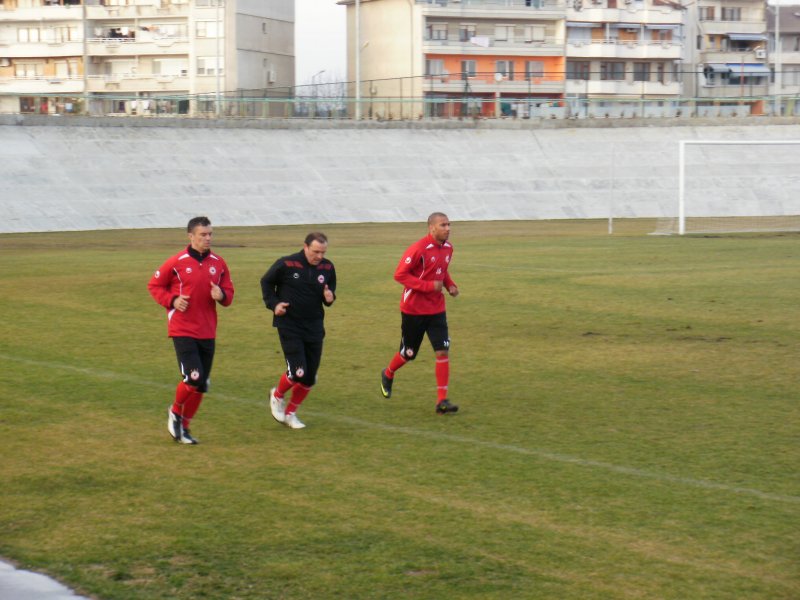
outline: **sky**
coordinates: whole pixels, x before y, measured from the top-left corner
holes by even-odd
[[[295,45],[296,67],[296,84],[301,85],[312,83],[311,79],[319,83],[346,80],[346,36],[345,7],[337,5],[335,0],[295,0]],[[326,71],[315,77],[322,70]]]

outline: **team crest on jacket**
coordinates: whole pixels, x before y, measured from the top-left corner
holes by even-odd
[[[215,275],[216,273],[216,268],[212,266],[209,270],[209,271],[211,275]]]
[[[436,256],[432,256],[431,258],[431,262],[436,262]]]
[[[296,373],[297,377],[302,378],[304,374],[304,372],[303,368],[298,368],[296,371]]]
[[[199,380],[200,376],[200,375],[199,371],[195,369],[191,371],[190,376],[191,380],[195,381]]]
[[[299,279],[300,276],[299,273],[295,272],[293,275],[294,280],[295,279]]]
[[[323,275],[319,275],[318,277],[318,281],[320,284],[324,283],[325,279]]]
[[[192,268],[187,266],[186,271],[187,274],[191,274],[192,272]]]
[[[406,264],[410,264],[412,259],[411,259],[410,255],[409,257],[406,257],[405,262]]]
[[[160,277],[160,270],[157,270],[155,273],[155,277],[158,278]]]

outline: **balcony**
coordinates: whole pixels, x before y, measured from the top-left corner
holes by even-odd
[[[698,97],[703,98],[736,98],[744,96],[763,96],[768,94],[770,86],[766,83],[761,84],[742,84],[720,85],[703,85],[698,88]]]
[[[679,60],[682,55],[682,45],[676,41],[625,41],[617,39],[602,40],[585,42],[577,41],[568,41],[566,51],[568,58],[583,58],[590,59],[594,58],[611,59],[646,60]]]
[[[82,56],[83,52],[83,45],[81,41],[69,41],[66,42],[11,43],[0,42],[0,55],[6,58],[36,58],[69,57]]]
[[[166,38],[143,41],[139,41],[134,38],[118,38],[88,38],[87,43],[87,51],[89,55],[102,57],[113,56],[165,55],[185,55],[189,53],[189,41],[187,37]]]
[[[454,39],[438,40],[432,39],[423,41],[423,52],[430,54],[476,56],[563,56],[564,41],[560,39],[548,38],[542,41],[518,41],[496,40],[494,36],[477,36],[473,38],[477,42],[463,41],[454,36]]]
[[[700,52],[698,62],[703,63],[759,63],[764,61],[765,55],[758,49],[748,49],[750,50],[739,51],[705,50]]]
[[[130,73],[123,74],[103,75],[88,75],[87,80],[87,92],[111,92],[128,93],[151,92],[188,92],[190,83],[188,75],[141,75]]]
[[[565,0],[416,0],[416,3],[422,7],[423,15],[441,17],[456,17],[462,19],[496,18],[501,15],[506,19],[536,19],[559,20],[564,18]]]
[[[638,9],[632,6],[628,8],[595,8],[587,6],[588,2],[584,2],[584,8],[579,11],[574,10],[570,2],[566,14],[567,22],[618,23],[623,22],[649,24],[668,24],[681,25],[683,21],[683,11],[665,5],[646,9]]]
[[[658,97],[679,96],[681,92],[681,84],[677,82],[667,82],[620,80],[603,81],[599,80],[575,80],[571,79],[566,81],[565,90],[567,94],[595,96],[600,95],[616,96],[633,98],[640,97]]]
[[[75,94],[84,92],[83,82],[83,78],[79,76],[68,76],[64,77],[50,76],[36,76],[32,77],[0,77],[0,93],[31,94]]]
[[[747,34],[764,34],[766,30],[766,21],[762,20],[734,21],[713,21],[707,20],[700,22],[700,27],[703,33],[707,35],[726,35],[731,32]]]
[[[82,6],[78,5],[53,5],[51,6],[43,6],[32,8],[19,8],[12,10],[6,9],[0,11],[0,22],[17,21],[28,21],[32,22],[53,21],[70,21],[81,20],[83,12]]]
[[[469,93],[481,94],[498,92],[502,94],[559,95],[564,92],[564,81],[560,79],[537,77],[526,78],[524,73],[518,73],[513,81],[505,76],[493,73],[478,73],[464,81],[460,73],[425,76],[424,92],[463,93],[468,89]]]
[[[145,17],[168,17],[181,16],[188,17],[189,13],[189,4],[172,4],[162,7],[156,6],[152,4],[142,4],[140,5],[106,6],[87,6],[87,19],[91,20],[114,19],[136,18]]]

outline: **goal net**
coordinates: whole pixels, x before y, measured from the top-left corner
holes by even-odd
[[[655,234],[677,234],[741,232],[800,231],[800,140],[746,141],[714,141],[684,140],[679,142],[678,191],[676,201],[665,210],[666,215],[658,219]]]

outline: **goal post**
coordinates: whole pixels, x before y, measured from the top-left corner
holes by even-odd
[[[800,231],[800,140],[680,140],[678,151],[678,183],[677,206],[658,219],[655,234],[669,234],[777,231]]]

